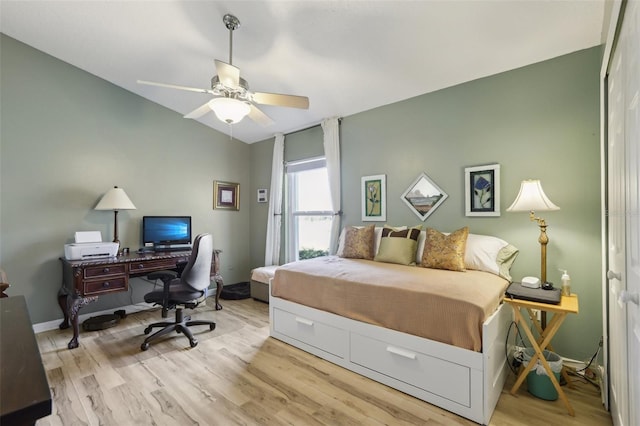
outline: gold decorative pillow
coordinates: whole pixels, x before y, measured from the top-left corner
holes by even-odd
[[[469,231],[468,227],[464,227],[448,235],[442,233],[432,228],[427,228],[425,248],[422,259],[422,266],[430,268],[451,270],[456,271],[466,271],[465,264],[465,254],[467,238]]]
[[[350,227],[346,229],[345,238],[345,242],[341,258],[342,257],[347,258],[366,259],[370,260],[374,258],[374,225],[364,227],[360,228]]]
[[[401,229],[385,226],[382,230],[382,236],[380,242],[380,246],[374,260],[380,262],[395,263],[405,265],[415,264],[416,257],[417,241],[420,234],[421,225],[408,229]]]

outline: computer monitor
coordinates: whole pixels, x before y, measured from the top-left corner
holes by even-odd
[[[188,247],[191,243],[192,239],[191,226],[191,216],[143,216],[142,227],[142,235],[143,243],[145,247],[152,245],[157,248]]]

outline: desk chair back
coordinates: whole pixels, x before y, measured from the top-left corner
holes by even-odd
[[[197,235],[194,242],[191,256],[181,275],[181,283],[200,291],[207,289],[210,284],[211,265],[213,250],[212,234],[205,233]]]

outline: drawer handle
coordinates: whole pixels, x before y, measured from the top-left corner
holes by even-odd
[[[309,326],[313,326],[313,321],[303,318],[297,317],[296,316],[295,321],[301,324]]]
[[[144,267],[144,265],[142,264],[138,264],[138,269],[143,269]]]
[[[410,359],[415,360],[416,358],[416,354],[412,352],[399,348],[391,346],[387,346],[386,350],[391,353],[397,355]]]
[[[104,287],[102,288],[109,288],[110,286],[110,282],[104,282],[102,286]]]
[[[110,272],[110,268],[106,267],[103,269],[104,274],[105,273],[109,273]]]

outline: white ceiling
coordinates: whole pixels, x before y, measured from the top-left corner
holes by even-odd
[[[138,79],[209,89],[215,70],[213,59],[229,62],[229,36],[221,16],[230,12],[239,18],[242,26],[234,32],[233,61],[253,90],[309,96],[310,110],[263,106],[262,110],[276,122],[265,128],[246,118],[232,128],[234,138],[250,143],[317,124],[324,118],[350,115],[436,90],[601,44],[606,0],[562,0],[304,1],[58,1],[2,0],[0,4],[0,29],[3,33],[183,115],[206,102],[212,95],[140,85]],[[203,124],[227,134],[232,130],[210,113],[198,120]]]

